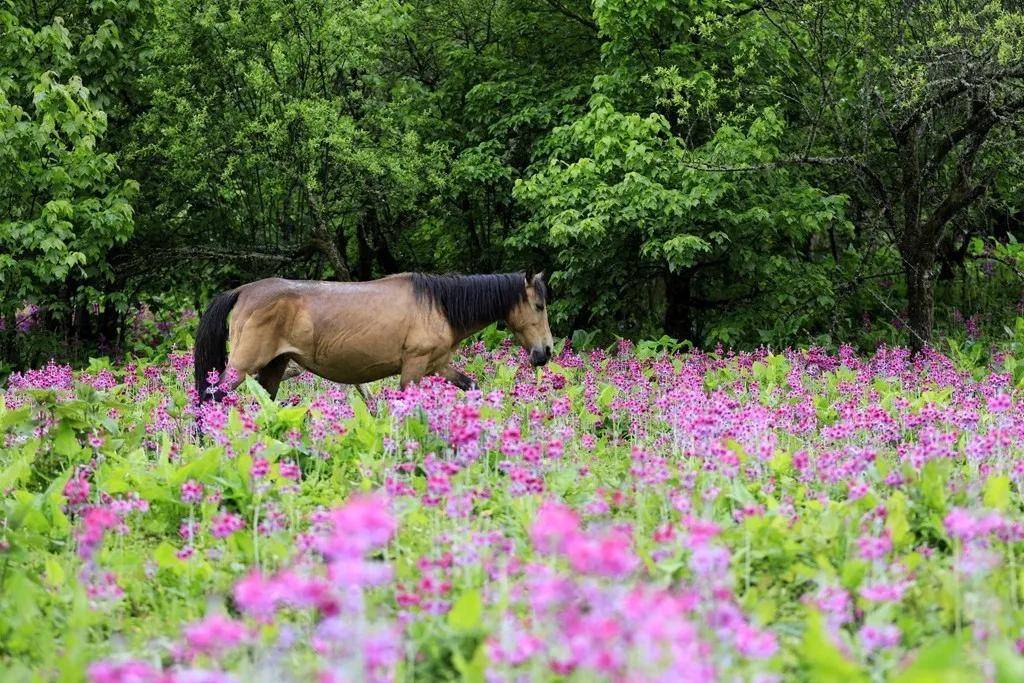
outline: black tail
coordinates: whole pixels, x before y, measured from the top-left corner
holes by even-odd
[[[210,370],[222,374],[227,363],[228,316],[236,303],[239,295],[238,289],[216,295],[200,319],[195,340],[194,355],[195,385],[200,402],[210,399],[218,402],[224,393],[219,391],[209,392],[210,385],[207,377]]]

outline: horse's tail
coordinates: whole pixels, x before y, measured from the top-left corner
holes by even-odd
[[[228,316],[236,304],[239,294],[238,289],[219,294],[213,299],[200,319],[195,340],[194,353],[195,386],[200,402],[210,399],[218,402],[222,396],[222,392],[215,391],[211,392],[208,374],[212,371],[222,374],[227,363]]]

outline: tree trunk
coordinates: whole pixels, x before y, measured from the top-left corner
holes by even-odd
[[[691,296],[691,276],[687,273],[668,274],[666,281],[666,304],[664,326],[667,334],[678,340],[692,340]]]
[[[356,274],[358,279],[364,281],[370,280],[372,276],[372,251],[370,247],[366,227],[363,219],[358,220],[356,232],[357,236],[357,253]]]
[[[308,187],[303,185],[304,192],[310,209],[313,222],[313,237],[312,242],[323,254],[332,268],[336,280],[351,281],[351,273],[337,242],[323,214],[320,201]]]
[[[936,255],[925,246],[903,252],[905,280],[907,288],[908,320],[911,349],[915,355],[931,343],[934,321],[934,285],[933,268]]]

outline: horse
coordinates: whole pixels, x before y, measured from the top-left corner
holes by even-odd
[[[428,375],[440,375],[464,391],[474,386],[473,380],[450,365],[453,353],[463,340],[495,321],[504,321],[518,343],[529,351],[530,364],[538,368],[551,358],[553,342],[547,316],[548,289],[541,273],[531,276],[521,272],[477,275],[403,273],[365,282],[301,281],[271,278],[249,283],[215,296],[199,320],[194,351],[195,387],[200,401],[218,401],[252,375],[273,398],[291,362],[332,382],[359,385],[399,374],[402,389]],[[210,380],[214,371],[221,382],[214,387]]]

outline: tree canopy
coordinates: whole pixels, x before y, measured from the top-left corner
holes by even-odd
[[[909,343],[919,348],[964,317],[981,312],[988,327],[999,330],[1020,300],[1024,107],[1024,15],[1016,3],[982,1],[900,3],[889,0],[740,1],[588,0],[101,0],[2,0],[0,12],[0,316],[7,320],[29,302],[46,310],[44,325],[70,343],[116,337],[131,307],[147,301],[201,302],[213,291],[263,276],[366,279],[404,270],[480,272],[542,268],[552,275],[552,320],[561,334],[584,329],[625,336],[666,334],[700,344]],[[15,353],[7,324],[2,353]]]

